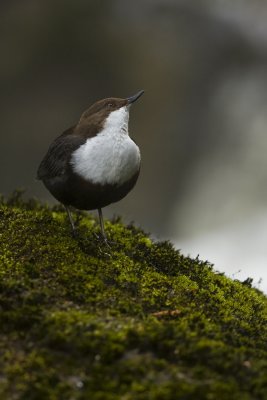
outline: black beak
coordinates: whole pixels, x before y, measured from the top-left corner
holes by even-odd
[[[136,94],[128,98],[127,97],[128,104],[132,104],[134,102],[140,97],[141,97],[144,92],[144,90],[142,90],[140,91]]]

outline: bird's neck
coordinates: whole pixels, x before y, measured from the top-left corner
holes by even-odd
[[[108,117],[107,117],[103,127],[103,131],[101,132],[107,132],[109,136],[113,134],[116,135],[120,134],[124,135],[128,135],[129,112],[129,111],[127,107],[121,107],[121,108],[117,110],[110,113]]]

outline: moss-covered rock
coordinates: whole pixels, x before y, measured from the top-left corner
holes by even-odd
[[[51,209],[34,201],[23,202],[18,198],[0,201],[0,399],[51,400],[94,399],[98,400],[179,399],[242,400],[267,398],[267,301],[264,295],[246,283],[234,281],[215,271],[209,263],[185,257],[168,242],[154,242],[140,230],[132,226],[125,227],[120,221],[106,221],[107,234],[112,243],[109,249],[98,238],[99,227],[94,218],[80,213],[75,213],[79,224],[79,239],[72,238],[65,211],[59,207]]]

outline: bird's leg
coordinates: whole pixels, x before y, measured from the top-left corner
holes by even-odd
[[[99,219],[101,231],[102,236],[105,242],[107,243],[107,238],[105,232],[104,226],[104,222],[103,218],[102,209],[100,208],[98,209]]]
[[[67,212],[69,220],[71,225],[72,233],[75,238],[76,235],[76,230],[74,222],[72,217],[71,212],[68,206],[64,205],[66,206],[64,206]]]

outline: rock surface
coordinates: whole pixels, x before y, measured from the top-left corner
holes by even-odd
[[[80,213],[75,214],[79,227],[78,239],[72,239],[66,213],[59,207],[51,209],[32,200],[23,202],[18,195],[6,200],[2,199],[0,206],[0,398],[33,400],[82,399],[112,400],[165,399],[226,399],[266,399],[267,370],[267,299],[262,293],[251,287],[249,279],[244,282],[234,281],[215,271],[209,263],[185,257],[167,242],[154,242],[141,230],[133,226],[125,226],[118,220],[106,221],[107,234],[112,243],[108,249],[98,238],[98,224],[93,217]]]

